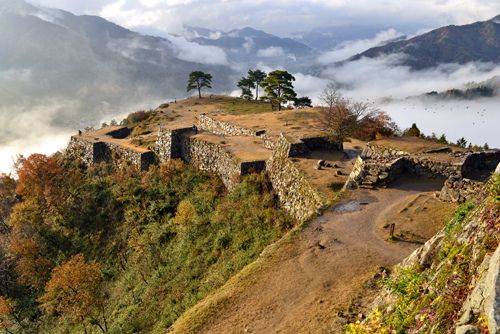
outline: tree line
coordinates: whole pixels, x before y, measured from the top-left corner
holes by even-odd
[[[247,100],[264,101],[270,103],[273,109],[282,110],[283,105],[289,102],[293,102],[296,108],[312,107],[312,102],[310,98],[306,96],[302,97],[298,97],[294,89],[293,82],[297,79],[287,71],[283,70],[277,70],[267,73],[259,69],[248,71],[247,76],[242,77],[237,83],[237,87],[241,89],[241,97]],[[199,71],[192,71],[189,76],[187,86],[187,91],[197,90],[199,98],[201,98],[201,90],[204,88],[212,88],[212,74]],[[266,95],[259,97],[259,86],[263,89]],[[255,98],[252,91],[255,90]]]

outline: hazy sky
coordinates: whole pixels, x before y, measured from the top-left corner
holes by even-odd
[[[56,8],[64,9],[79,14],[93,14],[102,16],[109,20],[132,29],[147,32],[179,32],[183,24],[225,30],[246,26],[250,26],[283,35],[293,32],[308,30],[317,27],[347,24],[380,23],[396,27],[409,25],[424,28],[431,28],[449,24],[465,24],[480,20],[486,20],[500,14],[500,1],[496,0],[305,0],[301,1],[279,0],[111,0],[32,0],[32,2]]]

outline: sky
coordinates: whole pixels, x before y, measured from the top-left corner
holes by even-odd
[[[389,24],[394,27],[411,25],[426,29],[451,24],[465,24],[488,19],[500,14],[500,1],[496,0],[303,0],[299,1],[291,0],[123,0],[33,0],[32,2],[55,8],[63,9],[78,14],[91,14],[98,15],[118,24],[134,30],[146,33],[180,33],[184,25],[204,27],[216,30],[227,30],[249,26],[284,36],[299,31],[307,31],[320,27],[368,23],[373,24]]]

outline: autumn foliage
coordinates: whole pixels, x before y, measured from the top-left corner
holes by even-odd
[[[83,321],[89,317],[95,323],[99,323],[99,327],[105,332],[105,325],[102,325],[95,314],[103,315],[103,296],[101,290],[102,281],[101,268],[100,264],[93,262],[87,263],[82,254],[71,257],[68,261],[53,269],[52,275],[45,288],[45,293],[40,299],[43,308],[50,314],[61,315],[73,321]]]
[[[58,164],[56,159],[42,154],[33,154],[23,161],[20,168],[17,172],[19,180],[16,191],[19,195],[31,197],[41,197],[50,196],[50,193],[55,190],[56,183],[61,175],[62,171]]]
[[[36,154],[20,162],[17,171],[19,178],[17,182],[7,177],[0,186],[0,194],[5,202],[5,228],[0,229],[0,259],[9,259],[2,262],[0,292],[0,320],[6,331],[14,333],[64,333],[85,332],[135,333],[164,332],[182,313],[223,284],[232,276],[256,258],[262,250],[291,226],[291,220],[278,209],[276,200],[265,175],[246,176],[231,192],[226,191],[220,179],[177,161],[155,166],[144,172],[136,169],[114,169],[106,163],[85,166],[71,158],[59,155],[49,157]]]
[[[2,296],[0,296],[0,329],[4,329],[4,330],[8,329],[11,325],[10,316],[11,318],[12,308],[12,303],[6,298]]]

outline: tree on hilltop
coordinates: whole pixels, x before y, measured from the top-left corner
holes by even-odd
[[[249,70],[247,79],[253,82],[254,83],[254,87],[252,88],[255,88],[256,92],[255,100],[257,101],[259,97],[259,87],[262,82],[266,79],[267,75],[265,72],[259,69],[255,69],[257,70]]]
[[[293,85],[293,81],[295,81],[295,77],[288,72],[283,70],[276,70],[269,73],[267,77],[261,84],[267,94],[267,98],[271,101],[272,104],[277,106],[280,112],[282,104],[295,99],[297,95],[294,89]]]
[[[310,98],[306,96],[302,97],[301,97],[294,99],[294,107],[298,109],[306,108],[308,107],[312,107],[312,102]]]
[[[404,131],[403,135],[408,136],[419,137],[421,136],[421,132],[419,128],[417,127],[416,123],[413,123],[412,126]]]
[[[357,102],[342,96],[337,90],[333,83],[327,85],[320,96],[320,100],[323,105],[318,114],[318,120],[323,131],[327,131],[332,140],[341,145],[350,136],[366,140],[371,140],[379,136],[390,136],[398,131],[397,127],[388,115],[369,103],[363,102]]]
[[[206,87],[207,88],[212,88],[211,83],[212,85],[212,75],[208,73],[205,73],[201,71],[194,71],[190,73],[187,85],[187,90],[188,92],[197,88],[199,97],[201,100],[201,89]]]
[[[324,89],[319,97],[321,103],[325,106],[331,111],[334,107],[342,98],[336,86],[333,82],[330,82]]]
[[[246,99],[249,100],[253,99],[252,89],[256,87],[254,81],[250,80],[249,78],[243,77],[239,80],[237,86],[242,90],[241,97]]]

